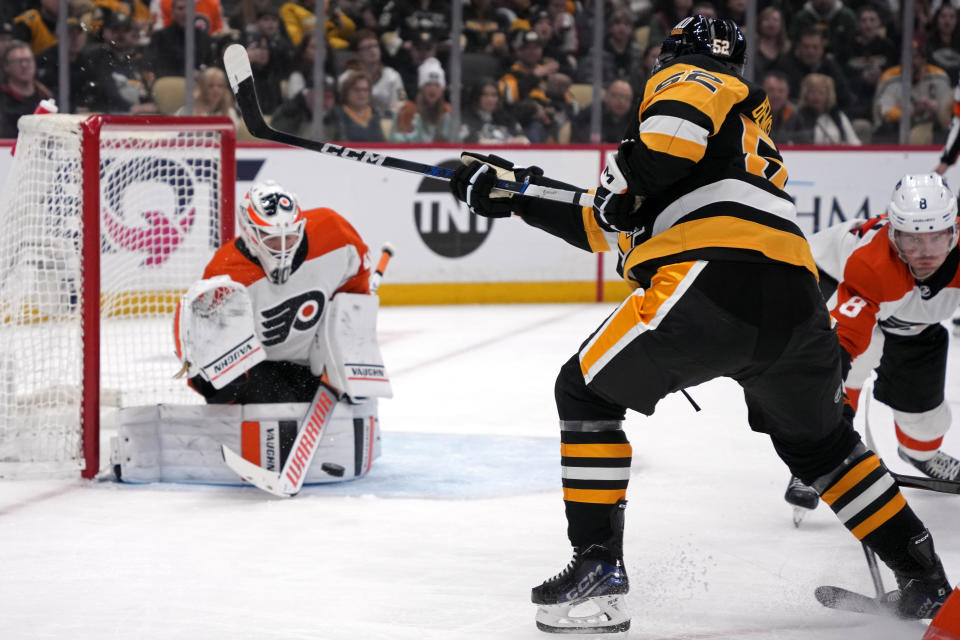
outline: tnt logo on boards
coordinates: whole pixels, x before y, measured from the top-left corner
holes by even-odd
[[[447,258],[458,258],[466,256],[478,249],[488,236],[493,225],[493,219],[472,215],[467,206],[454,198],[450,193],[447,182],[430,178],[424,178],[418,188],[414,198],[413,213],[418,233],[425,243],[434,253]],[[457,169],[461,163],[457,160],[443,162],[436,165],[446,169]]]

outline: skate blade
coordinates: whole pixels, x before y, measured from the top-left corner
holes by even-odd
[[[793,508],[793,522],[795,527],[798,528],[802,522],[805,517],[811,510],[803,507],[795,506]]]
[[[621,594],[585,598],[569,603],[553,605],[539,605],[536,617],[536,626],[542,631],[550,633],[587,634],[614,633],[621,633],[629,630],[631,621],[626,611],[625,600]]]

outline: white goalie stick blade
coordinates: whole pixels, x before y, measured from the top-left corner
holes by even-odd
[[[339,394],[324,384],[321,384],[304,418],[285,462],[279,474],[271,472],[248,461],[224,445],[220,445],[225,464],[243,479],[264,491],[280,497],[290,497],[297,494],[301,489],[308,470],[334,412]],[[342,475],[342,471],[323,469],[332,475]]]
[[[449,181],[453,176],[454,170],[386,155],[381,153],[355,149],[325,142],[304,138],[271,128],[265,120],[259,104],[252,76],[252,72],[247,52],[243,45],[233,43],[224,52],[224,66],[242,118],[250,133],[255,137],[291,146],[315,151],[342,159],[414,173],[441,180]],[[586,207],[593,206],[594,195],[584,190],[567,190],[548,186],[502,180],[498,180],[495,187],[500,190],[523,195],[527,197],[570,203]]]

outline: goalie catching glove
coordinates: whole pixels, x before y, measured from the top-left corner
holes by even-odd
[[[494,155],[473,154],[465,152],[461,154],[462,166],[455,171],[450,183],[451,192],[459,200],[466,203],[472,213],[489,218],[509,217],[523,206],[521,200],[514,198],[517,194],[495,188],[497,181],[502,180],[529,183],[532,179],[543,175],[543,170],[535,166],[524,168],[515,168],[512,162]]]
[[[175,316],[174,334],[177,354],[183,365],[179,375],[200,376],[211,383],[216,389],[221,389],[266,358],[262,345],[255,334],[252,303],[245,287],[226,276],[217,276],[194,283],[180,300]]]

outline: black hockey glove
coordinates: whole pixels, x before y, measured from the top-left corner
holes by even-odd
[[[522,200],[514,196],[520,195],[494,188],[497,180],[528,182],[534,177],[543,175],[542,169],[534,166],[523,169],[516,169],[512,162],[494,155],[462,153],[461,160],[464,164],[455,171],[450,183],[451,192],[457,199],[466,203],[472,213],[491,218],[509,217],[512,213],[522,208]]]
[[[595,190],[594,199],[594,217],[599,226],[607,231],[620,231],[629,232],[634,230],[640,226],[640,218],[634,214],[639,203],[637,197],[628,191],[629,187],[625,174],[619,160],[620,151],[608,153],[605,167],[601,175],[600,183]]]

